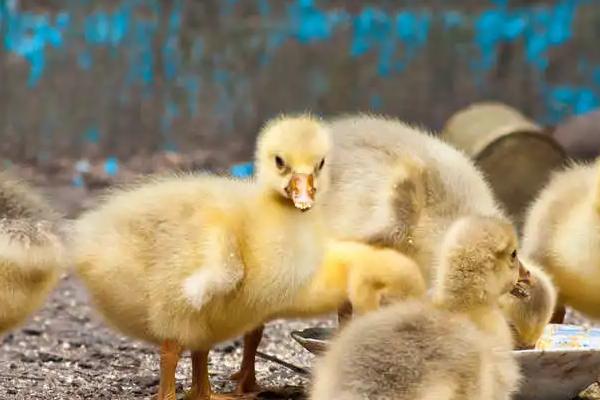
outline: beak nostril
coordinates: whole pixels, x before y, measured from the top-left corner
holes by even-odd
[[[316,189],[314,186],[314,178],[312,174],[296,173],[294,171],[286,189],[287,194],[294,204],[296,208],[303,210],[309,209],[311,208],[315,198]]]

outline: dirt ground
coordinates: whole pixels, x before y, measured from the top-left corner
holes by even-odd
[[[106,326],[90,306],[81,284],[74,277],[66,275],[43,309],[36,313],[25,326],[4,337],[0,354],[0,399],[39,400],[114,399],[149,399],[157,391],[158,379],[158,355],[154,348],[120,335]],[[309,368],[313,357],[290,337],[289,333],[293,330],[316,325],[331,325],[334,321],[330,319],[306,321],[278,321],[267,326],[260,350],[299,367]],[[212,382],[217,390],[228,390],[233,388],[227,377],[235,371],[241,358],[241,342],[235,341],[220,345],[211,354],[210,368]],[[268,386],[276,387],[287,386],[299,388],[307,384],[307,377],[274,362],[258,359],[257,370],[259,381]],[[80,210],[93,204],[94,198],[81,189],[64,186],[46,188],[46,192],[57,207],[70,216],[76,215]],[[185,355],[177,372],[179,399],[183,398],[184,390],[190,386],[191,363]],[[585,399],[600,399],[600,391],[592,388]],[[580,318],[571,314],[569,320],[581,322]],[[297,395],[289,398],[301,398],[301,390],[297,390]]]
[[[107,328],[90,307],[80,283],[72,277],[65,277],[44,308],[34,316],[26,326],[4,338],[0,360],[0,398],[25,400],[116,399],[150,399],[157,389],[158,381],[158,357],[155,348],[127,338]],[[262,351],[302,367],[309,367],[312,356],[289,337],[290,330],[302,328],[312,323],[304,322],[276,322],[267,327],[261,347]],[[241,346],[239,341],[222,344],[211,354],[210,369],[213,383],[218,390],[233,389],[227,377],[237,369],[241,356]],[[298,386],[307,384],[304,377],[278,364],[259,359],[257,366],[259,380],[266,385],[277,387],[287,385]],[[178,370],[177,377],[181,399],[185,390],[190,384],[191,364],[188,357],[184,357]]]

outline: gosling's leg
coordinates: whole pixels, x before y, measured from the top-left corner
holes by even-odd
[[[192,386],[189,392],[186,393],[185,400],[225,400],[242,399],[242,397],[236,395],[220,394],[212,392],[209,378],[208,367],[208,351],[192,351]]]
[[[346,301],[343,305],[339,307],[338,312],[338,326],[339,328],[343,328],[347,322],[348,323],[351,320],[353,312],[352,305],[349,301]]]
[[[235,392],[237,394],[257,393],[262,390],[256,382],[255,363],[257,349],[261,341],[264,329],[264,325],[260,325],[259,327],[244,335],[244,343],[243,356],[240,370],[231,376],[231,379],[239,381],[238,382]]]
[[[562,304],[557,304],[554,311],[553,315],[549,323],[560,324],[564,323],[564,319],[566,314],[566,309],[564,305]]]
[[[256,383],[255,364],[257,349],[260,343],[265,325],[261,325],[254,330],[247,333],[244,337],[244,351],[240,371],[232,375],[231,379],[237,380],[238,384],[234,393],[234,396],[230,397],[225,396],[219,398],[228,399],[255,399],[261,395],[268,395],[268,398],[273,398],[274,395],[278,398],[291,398],[297,396],[298,392],[298,388],[293,387],[275,388],[264,388]]]
[[[176,385],[175,374],[178,362],[180,358],[182,350],[182,347],[174,341],[170,340],[165,340],[162,344],[160,350],[160,376],[159,391],[157,397],[158,400],[176,400]]]
[[[192,361],[192,386],[189,392],[186,393],[185,400],[211,400],[211,389],[208,371],[208,351],[192,351],[191,355]]]

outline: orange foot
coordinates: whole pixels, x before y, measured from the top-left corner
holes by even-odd
[[[152,400],[176,400],[176,395],[158,396],[160,395],[156,394],[151,397]]]
[[[220,393],[212,393],[208,394],[202,393],[198,393],[196,389],[192,388],[191,390],[186,393],[184,399],[187,400],[253,400],[257,398],[255,393],[242,394],[230,393],[218,394]]]
[[[266,389],[257,384],[255,376],[253,373],[246,373],[242,370],[241,370],[231,375],[230,379],[238,382],[235,393],[240,395],[247,394],[255,394],[261,392]]]
[[[295,395],[303,391],[296,387],[272,388],[267,387],[257,384],[255,377],[252,373],[247,373],[242,370],[230,375],[230,379],[239,382],[234,392],[235,395],[241,397],[232,397],[237,399],[244,398],[248,399],[267,398],[269,399],[274,398],[295,398]]]

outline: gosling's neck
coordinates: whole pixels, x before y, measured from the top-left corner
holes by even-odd
[[[496,296],[491,296],[483,291],[478,291],[468,287],[464,287],[453,291],[445,290],[439,291],[434,297],[434,303],[436,306],[454,313],[459,313],[468,317],[479,329],[492,334],[500,329],[504,329],[505,321]]]

